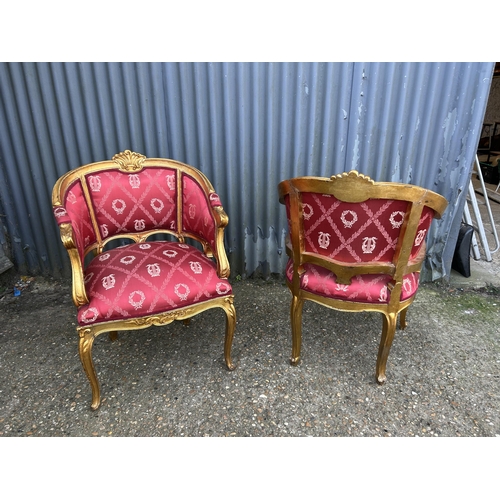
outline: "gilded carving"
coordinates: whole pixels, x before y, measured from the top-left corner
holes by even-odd
[[[129,150],[124,151],[113,156],[112,160],[119,164],[120,170],[128,172],[134,172],[139,171],[143,168],[143,164],[146,159],[146,156]]]
[[[329,180],[333,181],[342,179],[357,180],[357,182],[363,181],[367,184],[374,184],[374,181],[369,177],[362,174],[361,174],[355,170],[351,170],[351,171],[331,176]]]
[[[194,311],[190,307],[189,309],[179,310],[165,313],[158,315],[141,318],[137,318],[128,321],[128,323],[139,327],[156,325],[157,326],[165,325],[175,320],[178,320],[190,315]]]
[[[73,235],[73,231],[72,227],[70,223],[63,223],[59,226],[60,230],[60,236],[63,244],[66,249],[76,248],[76,246]]]

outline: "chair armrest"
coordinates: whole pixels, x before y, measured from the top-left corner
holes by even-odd
[[[64,222],[59,225],[61,239],[65,248],[67,249],[70,260],[72,272],[72,295],[75,306],[78,307],[88,303],[89,301],[85,288],[84,279],[83,265],[80,252],[76,244],[72,225],[68,222]]]
[[[219,200],[219,204],[214,206],[211,197],[211,202],[215,223],[215,234],[213,254],[217,264],[217,273],[220,278],[228,278],[230,274],[230,268],[223,240],[224,230],[227,225],[229,220]]]

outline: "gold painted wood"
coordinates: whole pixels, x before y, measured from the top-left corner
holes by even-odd
[[[415,272],[420,272],[425,256],[425,241],[421,246],[418,253],[413,259],[409,258],[422,212],[426,205],[435,211],[435,218],[440,218],[449,203],[443,196],[421,187],[400,183],[376,182],[354,170],[329,177],[300,177],[281,181],[278,186],[279,201],[285,205],[285,197],[288,197],[290,220],[290,233],[287,239],[286,252],[293,261],[293,277],[291,283],[286,280],[292,295],[290,310],[292,333],[292,353],[290,361],[293,366],[299,363],[301,350],[301,328],[303,304],[306,299],[330,308],[343,311],[356,312],[368,311],[381,313],[383,318],[382,331],[376,366],[376,379],[381,385],[386,379],[386,364],[394,336],[398,315],[400,319],[400,328],[406,328],[406,313],[416,294],[404,301],[400,300],[404,275]],[[354,203],[361,203],[371,199],[403,200],[410,203],[404,219],[392,262],[388,263],[375,262],[349,263],[344,262],[306,251],[303,221],[302,193],[314,193],[332,195],[340,201]],[[300,278],[306,263],[318,265],[334,273],[339,284],[350,284],[354,276],[364,274],[385,274],[392,277],[389,287],[391,292],[389,303],[363,303],[329,298],[300,289]]]
[[[113,156],[112,160],[118,163],[120,170],[127,172],[137,172],[142,170],[144,162],[147,158],[143,155],[138,153],[132,152],[129,149],[124,151]]]
[[[129,331],[147,328],[153,326],[165,326],[175,321],[184,321],[207,310],[218,307],[223,309],[226,315],[226,326],[224,346],[224,356],[227,369],[231,371],[235,369],[231,356],[232,343],[236,324],[236,313],[233,303],[233,296],[226,296],[183,308],[139,318],[100,323],[94,325],[77,327],[77,331],[80,337],[79,348],[80,358],[92,390],[92,399],[91,408],[95,410],[100,406],[101,399],[99,382],[92,358],[92,348],[95,338],[104,333],[108,332]]]
[[[86,247],[83,251],[84,258],[90,254],[94,257],[102,253],[106,245],[114,239],[128,239],[139,244],[155,234],[170,234],[176,237],[179,242],[184,242],[185,238],[192,238],[202,245],[204,253],[210,258],[214,258],[217,266],[217,273],[220,278],[229,278],[230,268],[224,245],[224,229],[230,221],[222,206],[212,207],[210,203],[210,195],[216,192],[206,176],[199,170],[189,165],[174,160],[161,158],[148,158],[141,154],[127,150],[113,156],[112,160],[102,161],[82,166],[66,173],[57,180],[52,191],[52,204],[54,208],[64,206],[65,193],[72,187],[74,183],[80,181],[97,242]],[[167,168],[177,170],[177,199],[182,201],[182,174],[186,174],[193,178],[204,190],[209,208],[212,212],[215,223],[214,248],[197,234],[184,231],[182,227],[182,203],[177,203],[177,231],[163,228],[128,234],[121,234],[101,239],[96,216],[93,209],[92,196],[85,180],[87,175],[109,170],[119,170],[125,172],[137,172],[148,167]],[[100,406],[101,398],[99,384],[92,356],[92,349],[95,338],[103,333],[108,332],[111,340],[116,340],[118,331],[143,329],[152,326],[164,326],[176,320],[187,321],[192,317],[212,308],[222,308],[226,315],[224,350],[225,365],[232,371],[235,367],[231,359],[231,351],[236,323],[236,312],[234,306],[234,295],[212,299],[183,308],[133,319],[104,322],[96,324],[76,327],[79,337],[79,353],[83,368],[89,380],[92,392],[91,408],[95,410]],[[61,239],[69,255],[72,271],[72,294],[75,305],[79,307],[89,303],[84,282],[84,265],[77,247],[71,223],[62,223],[60,227]]]

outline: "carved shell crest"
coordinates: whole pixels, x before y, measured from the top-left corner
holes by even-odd
[[[129,150],[126,150],[113,156],[112,160],[116,162],[119,166],[120,170],[128,172],[135,172],[140,170],[143,168],[143,164],[146,159],[146,156]]]

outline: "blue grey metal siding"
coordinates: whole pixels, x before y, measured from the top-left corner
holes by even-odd
[[[24,272],[58,274],[68,272],[68,259],[52,217],[50,197],[53,184],[62,173],[83,164],[108,158],[127,148],[152,157],[169,157],[194,165],[206,173],[220,195],[230,219],[226,239],[233,274],[282,273],[286,258],[283,251],[286,223],[284,208],[277,202],[277,184],[285,178],[301,175],[328,176],[354,168],[378,180],[391,180],[422,185],[443,194],[451,204],[442,221],[433,225],[429,240],[429,257],[426,268],[427,280],[448,275],[469,179],[493,73],[494,63],[355,63],[0,63],[0,203],[5,217],[0,218],[10,239],[15,265]]]

